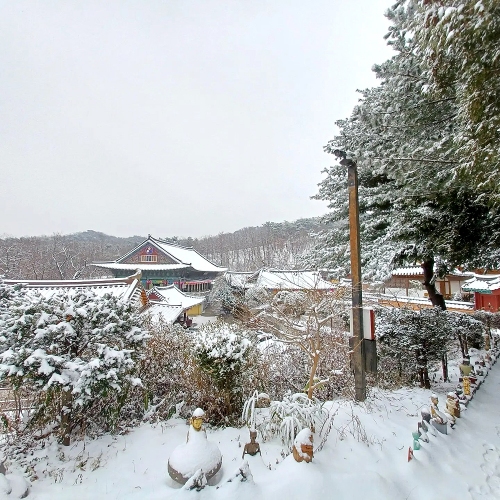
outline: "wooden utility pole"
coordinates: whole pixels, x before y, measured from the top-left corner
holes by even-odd
[[[336,150],[334,154],[341,159],[340,164],[348,168],[349,221],[350,231],[350,248],[351,270],[352,298],[352,326],[353,336],[350,343],[352,351],[352,362],[354,370],[355,384],[355,397],[356,401],[364,401],[366,396],[365,353],[363,323],[362,290],[360,247],[359,205],[358,196],[358,185],[357,164],[352,160],[346,158],[346,152]]]

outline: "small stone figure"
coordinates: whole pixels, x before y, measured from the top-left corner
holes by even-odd
[[[312,431],[308,428],[303,428],[297,435],[294,441],[292,450],[294,459],[298,462],[304,461],[307,463],[311,462],[313,458],[313,436]]]
[[[205,414],[203,410],[199,408],[194,411],[190,420],[190,424],[187,436],[186,443],[177,446],[173,451],[168,462],[168,473],[177,483],[184,484],[196,474],[202,479],[202,475],[208,479],[212,478],[220,470],[222,463],[222,456],[220,451],[216,444],[207,440],[206,432],[203,426],[203,421]]]
[[[459,400],[458,396],[454,393],[450,391],[447,395],[446,406],[446,410],[449,414],[453,416],[453,417],[460,418],[460,407]]]
[[[258,396],[255,407],[258,408],[267,408],[270,406],[271,400],[269,396],[265,393],[259,393]]]
[[[428,443],[429,441],[429,439],[426,431],[428,430],[426,425],[424,430],[424,423],[418,422],[418,429],[419,439],[424,442]]]
[[[422,422],[419,422],[419,430],[426,432],[428,431],[428,427],[425,420],[422,420]]]
[[[424,422],[430,423],[431,419],[431,415],[430,411],[426,408],[423,408],[421,411],[422,418]]]
[[[432,394],[431,399],[430,397],[431,403],[431,422],[434,427],[440,432],[447,435],[447,419],[445,415],[439,410],[438,405],[438,398],[436,394]]]
[[[256,455],[257,453],[261,454],[260,445],[260,444],[256,442],[257,433],[258,432],[254,430],[250,430],[250,443],[245,444],[244,450],[243,451],[242,458],[244,458],[245,454],[248,454],[252,456]]]
[[[473,371],[473,369],[471,365],[470,364],[470,358],[466,357],[465,357],[462,362],[459,366],[460,373],[462,377],[466,376],[470,376]]]
[[[464,376],[462,382],[463,380],[463,392],[464,396],[471,396],[471,384],[470,379],[468,376]]]

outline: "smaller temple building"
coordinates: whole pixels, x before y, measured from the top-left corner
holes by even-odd
[[[385,281],[383,288],[384,293],[397,297],[427,297],[427,293],[423,285],[424,278],[423,271],[421,266],[408,266],[408,267],[393,269],[391,278]],[[467,272],[462,272],[457,269],[443,277],[436,278],[436,287],[438,291],[444,298],[448,300],[464,291],[462,286],[469,280],[473,273]]]
[[[476,274],[462,286],[462,291],[474,293],[474,306],[476,310],[483,310],[491,312],[498,312],[500,309],[500,274],[492,274],[478,275]]]
[[[302,270],[290,270],[262,269],[256,272],[226,272],[225,277],[227,282],[231,287],[244,290],[251,288],[263,288],[269,291],[273,294],[284,290],[288,291],[327,290],[333,290],[336,286],[330,282],[323,279],[318,271]]]
[[[4,280],[4,283],[11,285],[22,284],[27,290],[36,292],[47,298],[51,298],[54,294],[62,292],[70,292],[76,290],[89,290],[100,296],[108,294],[112,295],[122,300],[132,303],[138,307],[142,307],[141,292],[142,288],[140,284],[141,277],[140,273],[135,273],[131,275],[121,278],[87,279],[89,280],[25,280],[21,279],[11,280]]]
[[[184,247],[149,235],[147,239],[115,261],[109,262],[95,262],[91,264],[112,274],[118,278],[127,276],[139,269],[142,274],[141,280],[144,287],[149,290],[154,286],[166,286],[174,284],[181,290],[187,292],[205,292],[211,289],[212,282],[218,276],[224,273],[227,269],[212,263],[191,247]]]

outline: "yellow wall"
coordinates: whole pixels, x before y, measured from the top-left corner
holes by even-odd
[[[202,304],[199,304],[192,307],[188,310],[187,311],[187,315],[190,316],[194,316],[201,315],[203,311],[203,309]]]

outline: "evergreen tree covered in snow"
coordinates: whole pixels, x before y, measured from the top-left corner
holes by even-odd
[[[456,132],[454,139],[460,170],[479,184],[487,183],[498,191],[499,168],[500,114],[500,5],[498,0],[428,0],[424,1],[408,0],[402,3],[400,10],[413,11],[414,15],[407,24],[410,31],[414,33],[417,51],[425,63],[425,75],[429,82],[428,92],[437,99],[447,96],[453,96],[456,110]]]
[[[439,95],[431,91],[432,82],[428,59],[423,56],[419,31],[425,29],[415,1],[400,1],[386,14],[392,23],[387,38],[396,53],[391,59],[373,68],[382,85],[364,91],[350,118],[336,122],[341,133],[324,148],[328,153],[344,149],[358,164],[363,274],[368,278],[386,278],[393,266],[404,263],[422,263],[425,285],[433,304],[444,308],[444,302],[434,287],[435,272],[441,273],[455,265],[491,267],[500,264],[500,215],[494,203],[494,191],[484,184],[479,184],[474,176],[465,176],[460,168],[463,152],[456,138],[463,125],[457,117],[461,112],[454,87],[442,88]],[[349,264],[347,210],[347,173],[343,166],[334,166],[327,170],[316,198],[329,201],[331,212],[326,218],[335,228],[319,235],[316,247],[307,258],[307,263],[337,270],[340,275],[347,272]]]
[[[231,414],[233,408],[241,404],[242,397],[241,390],[241,377],[251,350],[251,342],[246,338],[245,333],[236,325],[232,325],[221,322],[205,325],[198,333],[193,350],[196,359],[201,369],[208,374],[223,398],[223,403],[226,407],[226,414]]]
[[[452,320],[450,314],[437,308],[432,308],[415,311],[408,309],[389,308],[381,309],[377,315],[377,337],[380,348],[380,357],[394,358],[400,377],[405,371],[416,374],[422,387],[430,388],[429,371],[429,363],[441,361],[448,351],[455,338]]]
[[[114,392],[125,397],[129,386],[140,384],[140,380],[134,377],[135,362],[149,335],[140,328],[139,317],[131,304],[123,302],[110,295],[99,297],[93,292],[87,291],[60,292],[47,299],[39,294],[28,293],[10,298],[8,308],[2,309],[0,317],[0,380],[9,382],[15,389],[24,388],[44,395],[32,416],[49,422],[51,418],[59,419],[61,435],[64,444],[69,444],[71,432],[76,423],[73,415],[79,412],[90,418],[96,415],[88,414],[100,399]],[[105,408],[111,421],[114,412],[119,412],[119,408]],[[60,415],[52,415],[54,400],[60,411]]]
[[[211,305],[220,309],[223,314],[231,314],[237,306],[242,303],[242,298],[243,292],[232,288],[226,280],[224,276],[219,276],[214,281],[212,289],[208,296],[208,300]]]

